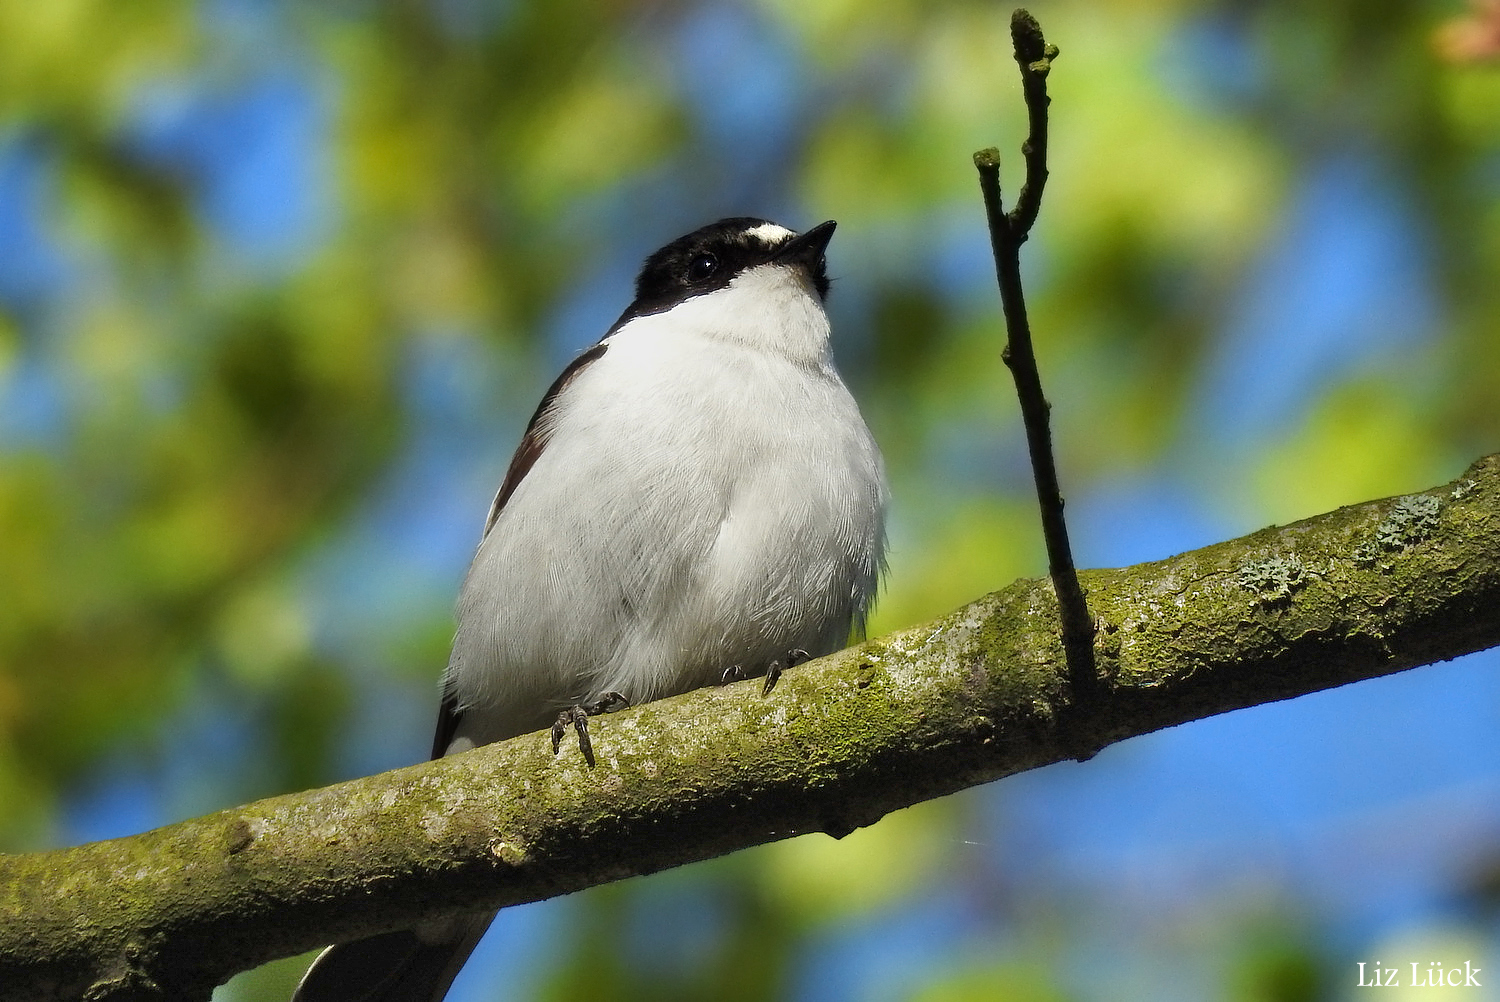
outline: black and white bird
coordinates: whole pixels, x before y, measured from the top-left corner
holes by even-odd
[[[585,717],[617,703],[641,703],[736,678],[767,675],[767,690],[783,666],[840,649],[862,624],[882,571],[887,493],[880,454],[830,351],[825,253],[836,224],[828,221],[800,235],[767,220],[735,216],[695,230],[650,255],[637,279],[635,299],[600,341],[563,369],[535,412],[489,511],[481,541],[463,587],[433,751],[434,758],[553,725],[554,749],[564,723],[577,723],[582,753],[591,760]],[[494,916],[479,916],[331,947],[310,968],[293,1002],[438,1002]]]

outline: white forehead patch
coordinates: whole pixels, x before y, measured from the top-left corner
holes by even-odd
[[[790,239],[796,235],[793,231],[774,223],[766,222],[745,231],[744,237],[757,240],[769,247],[774,247]]]

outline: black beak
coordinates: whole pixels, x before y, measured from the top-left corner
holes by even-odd
[[[801,264],[808,268],[810,272],[816,272],[818,266],[832,237],[837,224],[832,219],[818,225],[796,236],[776,252],[774,260]]]

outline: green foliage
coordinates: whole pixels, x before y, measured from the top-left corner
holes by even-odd
[[[1058,988],[1049,973],[1044,969],[1021,963],[1001,962],[975,966],[956,971],[939,973],[931,983],[912,996],[912,1002],[1066,1002],[1070,997]]]
[[[1236,971],[1231,997],[1237,1002],[1314,1002],[1331,997],[1327,977],[1320,963],[1322,959],[1310,952],[1305,943],[1275,942],[1253,946],[1240,961]]]
[[[65,407],[55,434],[0,444],[0,845],[13,850],[54,840],[58,797],[112,756],[154,749],[205,678],[264,711],[269,767],[219,799],[329,781],[352,713],[360,653],[319,645],[299,570],[346,527],[408,445],[412,415],[402,387],[413,353],[438,338],[472,340],[485,364],[536,370],[508,409],[523,413],[544,381],[540,331],[568,287],[594,274],[614,209],[665,179],[689,219],[768,208],[720,201],[746,151],[703,125],[671,39],[699,5],[558,0],[497,5],[455,29],[438,3],[271,4],[285,52],[326,102],[324,179],[336,205],[326,232],[272,270],[247,264],[203,216],[195,174],[145,158],[125,138],[151,88],[235,94],[268,55],[234,40],[233,13],[181,0],[0,0],[0,139],[32,145],[51,173],[38,212],[71,277],[35,304],[0,309],[0,382],[35,365],[56,373]],[[1034,11],[1063,52],[1053,76],[1052,180],[1028,257],[1031,306],[1066,492],[1171,463],[1190,464],[1229,519],[1245,528],[1437,483],[1500,439],[1500,204],[1482,168],[1500,151],[1500,79],[1491,68],[1438,63],[1426,38],[1453,4],[1041,0]],[[928,265],[957,225],[981,218],[969,153],[998,143],[1008,195],[1017,189],[1022,116],[1004,9],[965,0],[766,1],[737,8],[794,55],[813,95],[790,112],[792,142],[767,187],[795,194],[802,220],[840,219],[833,261],[867,324],[846,343],[859,394],[889,458],[897,497],[890,579],[872,633],[911,623],[1043,568],[992,288],[956,284]],[[1248,270],[1287,223],[1292,181],[1339,142],[1372,150],[1390,164],[1426,234],[1441,314],[1426,338],[1333,379],[1258,450],[1222,453],[1196,435],[1191,401]],[[680,972],[631,972],[609,941],[638,884],[595,892],[547,997],[774,998],[784,991],[801,934],[889,908],[940,866],[954,808],[904,814],[834,846],[814,836],[703,870],[730,912],[722,942]],[[1048,967],[1010,960],[936,973],[916,999],[1065,998]],[[1189,72],[1191,29],[1226,22],[1244,37],[1255,78],[1217,94]],[[391,638],[393,678],[434,675],[447,622],[425,612]],[[1240,998],[1311,999],[1305,955],[1249,960]]]

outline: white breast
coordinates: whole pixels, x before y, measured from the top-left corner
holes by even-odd
[[[882,560],[886,494],[880,456],[851,396],[832,367],[822,305],[789,269],[767,266],[744,274],[724,290],[685,302],[669,312],[634,319],[610,337],[605,354],[582,371],[556,400],[546,447],[483,541],[463,590],[450,671],[464,715],[459,733],[480,743],[545,726],[561,707],[617,690],[635,704],[714,682],[733,664],[754,675],[795,648],[818,656],[841,647],[873,597]]]

